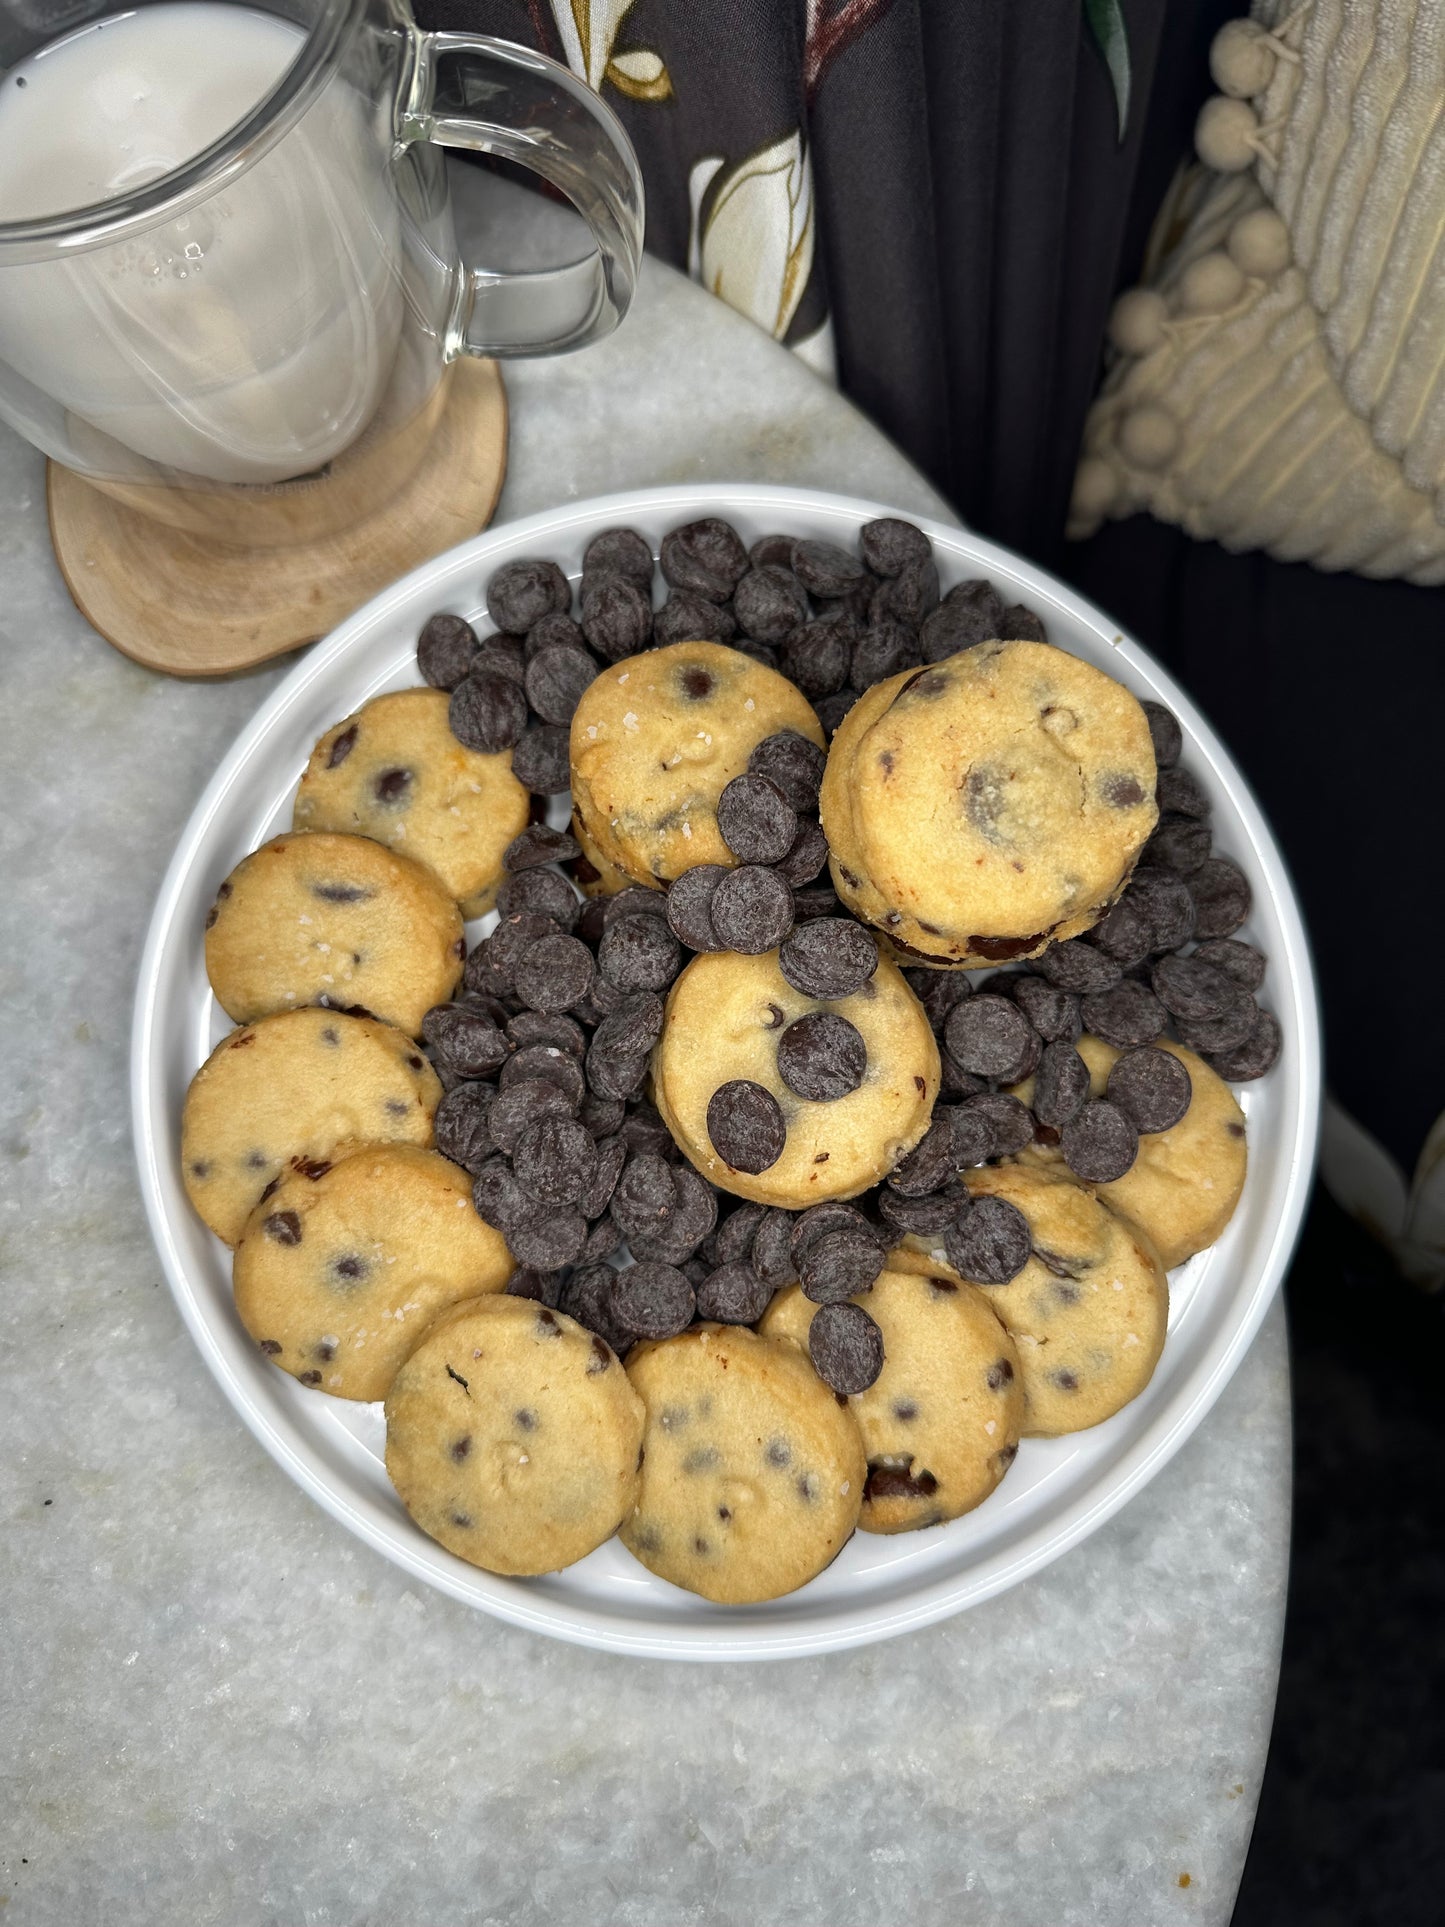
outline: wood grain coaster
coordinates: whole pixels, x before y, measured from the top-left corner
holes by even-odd
[[[322,476],[265,489],[211,493],[96,484],[53,462],[47,463],[47,504],[52,542],[61,573],[78,608],[105,639],[145,666],[178,676],[211,677],[246,668],[313,641],[398,577],[486,527],[495,509],[505,473],[508,425],[505,391],[496,362],[464,358],[449,369],[424,410],[400,431],[349,451]],[[167,522],[148,511],[163,492]],[[249,526],[258,538],[248,547],[236,537]]]

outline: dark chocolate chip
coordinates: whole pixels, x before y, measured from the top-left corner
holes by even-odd
[[[732,779],[722,790],[716,809],[718,829],[730,851],[744,864],[770,865],[780,862],[791,849],[799,830],[798,817],[778,785],[765,775],[746,772]]]
[[[1201,820],[1210,816],[1212,806],[1207,791],[1197,777],[1185,768],[1167,768],[1160,771],[1157,783],[1157,800],[1161,811]]]
[[[815,712],[827,736],[831,738],[856,702],[860,693],[850,686],[816,699]]]
[[[731,610],[708,598],[690,591],[677,590],[653,616],[652,639],[657,646],[666,646],[687,641],[711,641],[730,643],[737,634],[737,624]]]
[[[680,1266],[690,1259],[711,1232],[716,1222],[718,1195],[714,1187],[688,1166],[679,1164],[671,1172],[674,1194],[672,1207],[662,1220],[651,1228],[633,1233],[630,1240],[635,1257]]]
[[[671,1264],[644,1260],[614,1275],[610,1312],[618,1324],[637,1338],[659,1340],[675,1335],[691,1323],[695,1314],[695,1293],[685,1276]]]
[[[826,1232],[805,1247],[796,1262],[804,1294],[818,1304],[836,1303],[871,1288],[884,1267],[885,1251],[869,1227],[861,1230],[846,1227]]]
[[[794,543],[791,555],[793,573],[806,591],[815,597],[829,599],[845,596],[865,579],[865,566],[853,554],[838,545],[813,539],[800,539]]]
[[[499,1154],[487,1159],[474,1175],[473,1202],[479,1216],[509,1239],[514,1228],[543,1214],[546,1208],[521,1189],[516,1179],[508,1157]]]
[[[1159,868],[1136,872],[1123,900],[1143,915],[1151,930],[1153,950],[1157,952],[1174,950],[1189,939],[1195,932],[1196,912],[1190,890],[1182,878]]]
[[[649,542],[634,529],[623,526],[602,531],[589,542],[583,556],[583,576],[621,575],[645,591],[652,581],[654,560]]]
[[[981,1115],[987,1118],[993,1131],[993,1157],[1007,1157],[1015,1155],[1033,1141],[1034,1127],[1031,1112],[1016,1098],[1004,1092],[985,1092],[968,1098],[958,1108],[959,1115]]]
[[[875,973],[878,957],[876,941],[871,934],[849,918],[823,918],[796,928],[780,949],[779,964],[784,979],[801,994],[823,1001],[836,1001],[856,994]]]
[[[795,891],[811,883],[820,875],[827,863],[829,852],[826,838],[818,822],[810,819],[800,825],[796,836],[786,855],[774,865],[777,874]]]
[[[524,1192],[546,1205],[568,1205],[579,1203],[596,1175],[598,1153],[594,1140],[582,1125],[566,1115],[549,1114],[523,1127],[513,1148],[513,1173]]]
[[[843,908],[830,885],[818,884],[794,889],[794,908],[795,926],[839,916]]]
[[[560,871],[545,867],[532,867],[507,876],[499,889],[497,903],[500,918],[504,921],[523,913],[547,918],[562,931],[571,931],[579,915],[580,903],[572,883]],[[525,955],[525,947],[518,954]]]
[[[554,645],[542,649],[527,663],[525,673],[525,693],[532,710],[545,722],[560,725],[569,724],[583,695],[597,674],[597,663],[589,651],[570,645]]]
[[[959,1168],[953,1149],[953,1112],[936,1110],[931,1124],[918,1144],[900,1160],[888,1177],[887,1184],[900,1195],[911,1198],[921,1197],[938,1191],[951,1181]]]
[[[1112,990],[1083,997],[1081,1007],[1083,1020],[1087,1030],[1118,1048],[1131,1049],[1151,1044],[1166,1028],[1166,1013],[1160,1001],[1145,984],[1134,979],[1125,979]],[[1044,1121],[1058,1123],[1057,1118]]]
[[[808,1336],[809,1354],[818,1377],[834,1391],[847,1396],[857,1395],[876,1382],[884,1364],[884,1348],[881,1330],[869,1314],[861,1307],[845,1302],[823,1303],[812,1319]]]
[[[539,796],[557,795],[566,790],[570,783],[569,731],[565,727],[553,725],[534,725],[526,729],[514,747],[512,755],[512,770],[518,781],[530,791]]]
[[[531,1010],[545,1014],[558,1014],[574,1008],[588,996],[594,978],[594,963],[591,951],[577,937],[554,935],[543,938],[522,956],[513,972],[516,994]]]
[[[753,1267],[763,1281],[776,1290],[796,1278],[796,1268],[792,1259],[790,1245],[794,1222],[793,1214],[780,1208],[767,1208],[760,1219],[753,1237],[751,1260]]]
[[[616,663],[645,649],[655,633],[649,590],[618,574],[609,574],[587,580],[581,601],[581,628],[588,644],[607,662]],[[551,720],[566,720],[558,716]]]
[[[902,973],[922,1005],[932,1028],[937,1031],[942,1029],[952,1008],[970,994],[973,987],[966,972],[954,970],[935,970],[923,968],[908,968]],[[990,983],[990,989],[998,989],[997,981]]]
[[[462,1079],[485,1078],[499,1069],[509,1055],[507,1039],[500,1028],[485,1011],[464,1003],[454,1002],[433,1007],[422,1019],[421,1035],[440,1062]]]
[[[545,559],[520,559],[504,565],[494,573],[487,584],[486,597],[489,616],[497,628],[512,635],[524,635],[544,616],[552,612],[566,613],[571,607],[571,586],[555,563]]]
[[[580,627],[567,613],[553,611],[542,617],[527,631],[523,645],[524,676],[525,664],[544,648],[555,646],[584,647],[584,639]],[[502,639],[489,637],[489,642]]]
[[[826,764],[826,753],[809,739],[792,730],[781,730],[764,739],[750,752],[748,772],[768,778],[780,791],[793,810],[804,814],[816,811],[822,775]]]
[[[425,683],[451,692],[470,670],[478,650],[478,639],[471,625],[461,617],[451,613],[438,613],[431,616],[422,628],[417,645],[418,666]]]
[[[1092,994],[1110,990],[1121,980],[1120,966],[1104,952],[1081,940],[1070,940],[1050,945],[1035,962],[1034,969],[1058,988],[1080,994]]]
[[[667,921],[675,936],[690,948],[700,952],[724,949],[713,927],[711,912],[712,898],[718,884],[727,873],[723,866],[709,864],[696,866],[682,873],[672,884],[666,899]]]
[[[589,1229],[586,1241],[577,1261],[580,1265],[600,1263],[615,1253],[623,1242],[623,1234],[612,1218],[605,1215],[596,1220]]]
[[[1150,865],[1156,865],[1181,876],[1187,876],[1198,870],[1211,852],[1211,834],[1207,824],[1184,816],[1169,816],[1162,818],[1146,844],[1142,859]],[[1097,929],[1090,934],[1097,942]]]
[[[947,1016],[944,1031],[946,1046],[956,1062],[974,1075],[1013,1082],[1028,1074],[1038,1055],[1039,1039],[1021,1008],[1009,999],[986,991],[957,1003]]]
[[[492,670],[466,676],[452,693],[447,716],[452,733],[464,746],[480,753],[499,754],[517,743],[527,723],[527,702],[523,691],[513,682]]]
[[[1000,1134],[992,1111],[987,1105],[981,1108],[972,1098],[960,1105],[935,1112],[936,1119],[941,1115],[949,1126],[952,1162],[955,1171],[976,1167],[999,1153]],[[1007,1121],[1012,1122],[1013,1114],[1008,1112]],[[991,1095],[987,1092],[975,1094],[984,1097]],[[1006,1121],[1005,1136],[1009,1135]]]
[[[435,1113],[434,1125],[436,1145],[441,1154],[475,1174],[496,1148],[488,1123],[489,1114],[498,1092],[490,1082],[461,1082],[444,1096]]]
[[[377,802],[386,806],[400,805],[406,800],[413,778],[412,770],[402,767],[392,767],[378,773],[372,781],[372,793]]]
[[[1071,1042],[1057,1042],[1045,1047],[1036,1073],[1032,1109],[1037,1121],[1059,1130],[1076,1115],[1088,1098],[1090,1091],[1090,1074],[1087,1064]]]
[[[528,1080],[499,1093],[488,1114],[488,1127],[499,1150],[512,1156],[526,1131],[550,1117],[572,1121],[573,1106],[566,1095],[555,1083],[539,1080]]]
[[[1007,989],[1040,1037],[1046,1042],[1073,1042],[1081,1035],[1083,1029],[1080,1000],[1076,993],[1064,990],[1033,973],[999,974],[989,980],[989,989],[997,991]]]
[[[1031,1233],[1025,1216],[1007,1200],[991,1196],[974,1198],[971,1207],[945,1229],[943,1243],[950,1263],[966,1280],[987,1285],[1002,1285],[1011,1281],[1026,1266],[1032,1247]]]
[[[505,1234],[509,1248],[520,1263],[543,1270],[556,1270],[576,1262],[585,1244],[588,1226],[582,1215],[576,1209],[545,1207],[542,1216],[514,1226]]]
[[[662,540],[660,558],[663,576],[674,589],[689,591],[719,603],[726,601],[750,567],[746,549],[732,526],[719,518],[705,518],[670,531]]]
[[[750,864],[725,873],[715,886],[709,908],[715,934],[724,948],[743,954],[762,954],[782,944],[793,924],[793,896],[788,886],[773,870]]]
[[[797,1019],[781,1031],[778,1043],[778,1068],[783,1081],[799,1096],[812,1102],[828,1102],[847,1096],[861,1085],[867,1068],[867,1047],[856,1026],[834,1012],[811,1012]]]
[[[514,1051],[502,1069],[499,1081],[503,1094],[525,1083],[547,1083],[564,1093],[572,1113],[580,1105],[585,1088],[584,1074],[572,1051],[545,1044],[526,1045]]]
[[[585,1055],[587,1039],[580,1025],[570,1017],[559,1014],[546,1014],[528,1009],[511,1016],[505,1026],[506,1037],[515,1051],[535,1045],[549,1045],[580,1059]]]
[[[597,951],[597,966],[610,983],[624,992],[657,992],[669,986],[681,968],[681,949],[668,924],[660,916],[636,915],[620,919],[605,929]]]
[[[1105,1099],[1091,1099],[1061,1131],[1060,1146],[1064,1159],[1074,1173],[1088,1183],[1107,1183],[1123,1176],[1132,1166],[1137,1156],[1138,1138],[1136,1127],[1119,1107]]]
[[[1269,1011],[1261,1009],[1256,1012],[1250,1031],[1240,1043],[1227,1050],[1209,1052],[1207,1061],[1222,1078],[1234,1082],[1250,1081],[1266,1074],[1278,1059],[1282,1048],[1282,1030],[1277,1018]]]
[[[746,636],[765,643],[780,643],[800,624],[808,620],[809,610],[807,594],[802,584],[790,568],[771,564],[753,568],[739,580],[734,592],[732,605],[737,621]]]
[[[780,670],[810,699],[825,697],[843,688],[846,683],[858,627],[850,618],[831,615],[800,624],[792,630],[780,647]]]
[[[858,538],[860,552],[866,565],[880,576],[890,577],[900,574],[905,568],[928,562],[933,556],[928,536],[912,524],[899,518],[886,517],[867,522],[860,528]]]
[[[1201,941],[1228,937],[1242,925],[1248,917],[1252,901],[1250,885],[1238,866],[1225,858],[1210,858],[1186,880],[1195,911],[1194,933]]]
[[[489,635],[483,641],[469,669],[468,674],[492,673],[502,676],[520,688],[524,687],[526,659],[523,646],[512,638],[499,635]],[[550,621],[567,619],[552,617]]]
[[[284,1246],[295,1246],[301,1242],[302,1233],[299,1215],[295,1211],[286,1210],[268,1215],[262,1222],[262,1230],[267,1237]]]
[[[750,1264],[739,1259],[718,1266],[696,1289],[696,1311],[699,1318],[728,1324],[753,1325],[762,1317],[773,1297],[773,1287],[760,1279]]]
[[[1004,610],[999,626],[999,638],[1003,640],[1028,641],[1048,643],[1048,636],[1044,622],[1035,612],[1021,604],[1013,604]]]
[[[616,1322],[612,1307],[614,1285],[618,1274],[607,1264],[593,1262],[579,1265],[563,1285],[559,1306],[560,1310],[603,1341],[618,1358],[625,1357],[633,1338]]]
[[[1148,724],[1153,746],[1156,764],[1162,770],[1172,767],[1177,761],[1182,749],[1182,731],[1172,712],[1156,702],[1144,700],[1142,705]]]
[[[939,602],[939,583],[936,566],[930,557],[906,564],[897,574],[882,581],[875,591],[869,606],[869,617],[872,622],[895,621],[917,629]]]
[[[913,1235],[926,1238],[938,1238],[960,1210],[967,1207],[967,1196],[956,1186],[921,1197],[908,1198],[886,1186],[877,1195],[878,1213],[889,1228],[898,1235]]]
[[[1140,1133],[1158,1133],[1169,1129],[1184,1117],[1191,1105],[1192,1083],[1186,1065],[1170,1052],[1152,1046],[1129,1051],[1117,1059],[1108,1073],[1105,1096],[1125,1115]]]
[[[935,663],[982,642],[1002,638],[1005,606],[990,582],[981,578],[954,585],[923,624],[919,637],[923,662]]]
[[[1142,905],[1129,894],[1115,903],[1089,932],[1090,943],[1111,958],[1122,969],[1128,969],[1143,961],[1155,947],[1153,926]]]
[[[336,768],[344,761],[354,747],[359,733],[359,724],[351,723],[338,734],[331,743],[326,766],[330,769]],[[222,895],[226,893],[223,887]]]
[[[1201,944],[1193,954],[1195,959],[1223,972],[1244,988],[1255,992],[1262,985],[1266,972],[1266,959],[1263,953],[1248,943],[1233,938],[1212,938]]]
[[[1257,1006],[1251,992],[1231,982],[1232,1001],[1225,1010],[1212,1017],[1195,1019],[1175,1018],[1175,1028],[1181,1043],[1203,1055],[1223,1054],[1239,1048],[1251,1034],[1257,1021]]]
[[[707,1132],[715,1151],[731,1168],[755,1175],[773,1166],[782,1154],[786,1141],[786,1127],[778,1102],[761,1085],[745,1080],[733,1080],[715,1090],[707,1107]]]
[[[906,1465],[897,1465],[880,1461],[869,1461],[864,1497],[868,1502],[875,1502],[892,1498],[912,1499],[932,1496],[938,1490],[938,1480],[925,1468],[915,1474],[912,1470],[913,1459],[910,1454]]]
[[[1151,980],[1155,997],[1173,1017],[1190,1021],[1208,1020],[1219,1017],[1237,1006],[1242,987],[1234,978],[1196,955],[1185,957],[1166,955],[1153,966]]]

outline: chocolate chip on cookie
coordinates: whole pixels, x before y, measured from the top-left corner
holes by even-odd
[[[783,1030],[778,1041],[778,1067],[783,1080],[799,1097],[818,1102],[835,1101],[860,1087],[867,1069],[867,1048],[861,1035],[853,1023],[833,1012],[812,1012],[796,1019]]]
[[[823,918],[798,927],[779,950],[779,966],[786,981],[801,994],[823,1001],[837,1001],[857,993],[876,971],[878,960],[877,944],[872,935],[849,918]]]
[[[786,1141],[786,1126],[777,1100],[759,1085],[747,1080],[734,1080],[716,1089],[707,1106],[707,1131],[716,1153],[735,1169],[755,1176],[770,1168],[782,1154]]]
[[[718,884],[727,872],[723,865],[707,864],[684,871],[672,884],[666,897],[666,913],[669,926],[681,942],[697,952],[722,950],[725,946],[718,939],[711,917],[712,898]]]
[[[1039,1123],[1060,1130],[1075,1117],[1088,1098],[1090,1090],[1090,1073],[1086,1063],[1072,1043],[1061,1041],[1044,1047],[1035,1077],[1032,1111]]]
[[[950,1264],[967,1280],[984,1285],[1005,1285],[1022,1271],[1029,1258],[1032,1242],[1028,1223],[1018,1208],[1002,1198],[985,1197],[974,1200],[971,1206],[954,1217],[944,1232],[944,1248]]]
[[[846,1302],[824,1303],[810,1322],[808,1337],[809,1354],[820,1379],[839,1395],[852,1396],[864,1392],[878,1379],[884,1364],[884,1344],[879,1326],[863,1308]]]
[[[1134,1164],[1138,1151],[1138,1133],[1135,1125],[1120,1107],[1105,1099],[1090,1099],[1061,1131],[1060,1150],[1070,1169],[1087,1183],[1108,1183],[1122,1177]]]
[[[1138,1132],[1152,1134],[1171,1129],[1188,1111],[1193,1094],[1188,1068],[1172,1053],[1149,1046],[1128,1051],[1111,1065],[1105,1086],[1107,1099],[1128,1118]]]
[[[719,796],[716,813],[719,830],[729,849],[744,864],[768,865],[780,862],[790,852],[799,830],[798,816],[779,786],[767,776],[749,771],[729,781]]]
[[[859,1228],[846,1226],[825,1233],[804,1248],[797,1267],[804,1294],[818,1304],[837,1303],[870,1288],[883,1269],[885,1254],[883,1246],[868,1227]]]

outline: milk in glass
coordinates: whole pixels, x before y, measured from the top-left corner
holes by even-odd
[[[92,462],[124,475],[146,465],[225,483],[272,483],[315,471],[356,441],[377,409],[396,355],[402,311],[398,209],[375,117],[389,111],[334,74],[300,119],[250,168],[185,211],[125,239],[7,268],[0,280],[0,358],[67,411],[70,436]],[[50,44],[0,78],[0,222],[61,215],[132,193],[197,156],[245,117],[275,87],[303,45],[303,30],[278,16],[213,0],[172,0],[98,20]]]

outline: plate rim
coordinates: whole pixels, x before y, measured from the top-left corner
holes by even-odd
[[[638,1657],[712,1661],[757,1661],[845,1650],[922,1628],[995,1596],[1061,1557],[1111,1518],[1174,1457],[1210,1411],[1255,1338],[1281,1283],[1299,1235],[1313,1177],[1320,1125],[1321,1069],[1320,1017],[1312,957],[1292,878],[1255,794],[1209,722],[1165,668],[1097,606],[1030,561],[960,525],[839,492],[784,484],[699,482],[621,491],[572,502],[494,526],[419,566],[366,603],[305,653],[244,724],[215,768],[183,827],[157,893],[139,963],[130,1048],[131,1121],[145,1215],[173,1298],[211,1374],[261,1446],[327,1513],[403,1570],[461,1602],[515,1625],[595,1649]],[[558,1602],[454,1561],[441,1548],[401,1539],[392,1525],[346,1491],[320,1452],[276,1423],[243,1385],[200,1307],[166,1210],[153,1117],[160,1077],[160,963],[198,847],[272,726],[302,691],[428,583],[536,538],[553,542],[578,525],[651,517],[767,510],[834,514],[855,521],[899,515],[945,545],[963,541],[986,573],[990,566],[1018,583],[1022,595],[1091,629],[1145,671],[1166,702],[1188,714],[1187,734],[1223,776],[1269,882],[1285,942],[1299,1044],[1298,1119],[1274,1233],[1246,1292],[1235,1294],[1226,1330],[1210,1342],[1165,1409],[1111,1460],[1101,1482],[967,1569],[920,1583],[903,1600],[839,1607],[820,1620],[736,1625],[631,1623],[582,1602]]]

